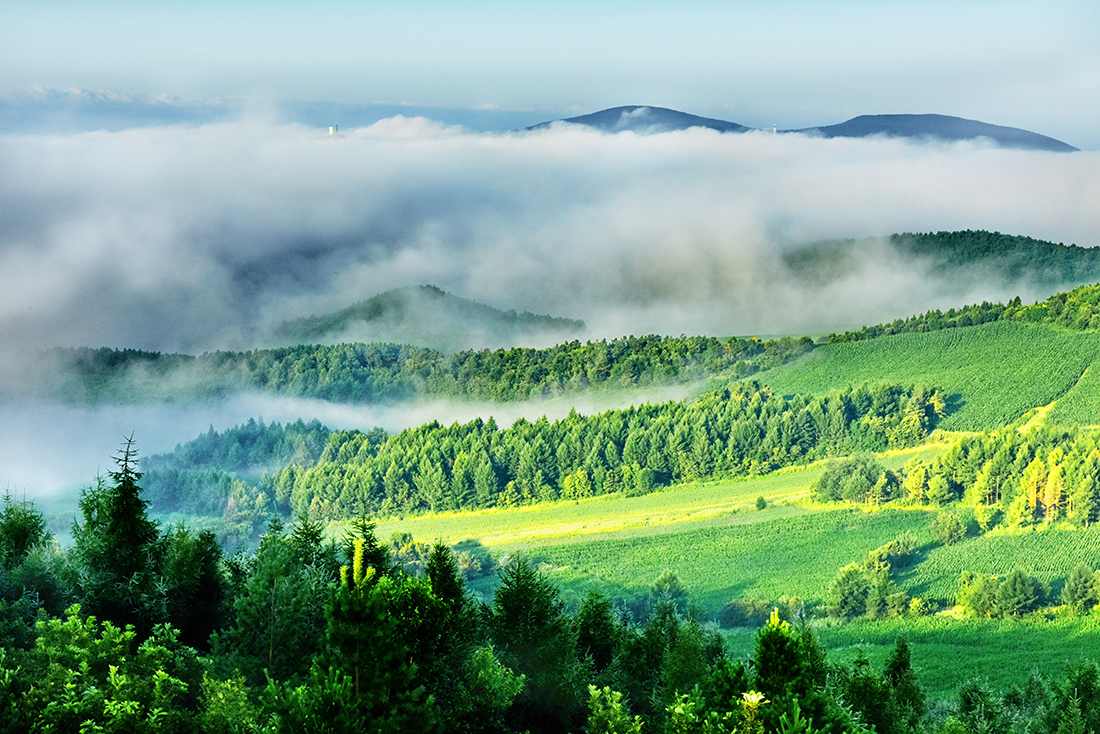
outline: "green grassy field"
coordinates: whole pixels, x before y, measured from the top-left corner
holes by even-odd
[[[1100,422],[1100,412],[1100,366],[1088,373],[1078,386],[1078,381],[1100,354],[1100,332],[1080,332],[1009,322],[996,322],[980,326],[923,333],[904,334],[865,341],[821,346],[800,360],[756,376],[780,394],[820,394],[834,388],[881,382],[919,383],[942,388],[949,396],[950,413],[940,424],[945,430],[979,430],[996,428],[1011,422],[1030,409],[1064,398],[1066,405],[1053,411],[1051,418],[1090,423]]]
[[[631,595],[645,593],[652,582],[666,569],[675,572],[706,615],[717,613],[726,602],[736,598],[777,600],[784,595],[795,595],[814,602],[821,602],[836,571],[906,531],[927,535],[928,515],[922,511],[885,510],[871,513],[850,509],[790,514],[778,510],[733,516],[726,522],[681,532],[644,535],[629,533],[601,537],[582,543],[541,544],[526,551],[545,568],[570,601],[592,585],[603,587],[611,594]]]
[[[396,532],[408,532],[421,541],[440,539],[452,544],[465,541],[483,546],[495,557],[522,552],[541,564],[569,604],[578,600],[593,585],[604,589],[614,596],[641,593],[665,570],[674,570],[706,613],[713,614],[734,597],[776,599],[785,594],[820,600],[837,569],[910,529],[929,542],[930,513],[923,510],[891,510],[869,513],[849,508],[825,509],[808,507],[809,487],[824,470],[825,462],[808,467],[792,468],[764,476],[731,481],[684,485],[640,497],[610,496],[503,510],[427,515],[379,522],[375,532],[384,539]],[[945,449],[941,444],[885,455],[880,461],[889,468],[898,468],[913,455],[928,460]],[[490,598],[496,578],[478,579],[471,587],[485,598]],[[755,509],[756,498],[763,496],[770,506],[762,512]]]

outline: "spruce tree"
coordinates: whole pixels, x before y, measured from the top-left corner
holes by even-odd
[[[1098,600],[1095,573],[1087,564],[1081,563],[1073,568],[1063,589],[1062,600],[1064,604],[1076,613],[1080,613],[1094,606]]]
[[[518,557],[503,569],[493,603],[493,638],[503,662],[517,673],[527,676],[527,684],[516,699],[508,715],[509,723],[518,730],[528,729],[533,732],[558,732],[570,729],[582,712],[582,691],[571,628],[557,589],[524,558]]]
[[[79,502],[84,522],[73,524],[74,554],[78,565],[83,603],[87,611],[121,626],[133,624],[142,639],[167,616],[166,599],[160,580],[163,551],[157,523],[148,518],[139,481],[142,475],[137,470],[137,453],[131,434],[115,459],[118,469],[109,473],[111,484],[99,477],[95,486],[84,491]]]

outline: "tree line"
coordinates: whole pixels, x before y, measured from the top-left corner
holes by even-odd
[[[521,419],[502,430],[492,418],[447,426],[433,422],[392,435],[380,431],[331,431],[316,461],[291,462],[251,483],[224,473],[220,481],[208,482],[210,463],[185,470],[180,459],[158,459],[151,463],[151,484],[166,513],[189,507],[212,508],[230,518],[244,511],[257,521],[265,512],[327,519],[511,506],[616,493],[643,494],[677,482],[766,473],[782,467],[855,452],[913,445],[924,439],[946,408],[939,390],[882,384],[836,391],[820,397],[780,396],[750,380],[715,389],[693,400],[640,406],[583,417],[574,411],[559,421]],[[239,451],[242,429],[219,435],[212,432],[198,440],[199,447],[180,449],[180,457],[201,454],[201,446],[223,445],[216,453]],[[290,433],[306,432],[316,448],[322,433],[302,426]],[[262,452],[261,464],[275,454]]]
[[[492,350],[469,350],[447,355],[431,349],[401,344],[367,344],[309,345],[239,352],[218,351],[196,356],[104,348],[56,349],[48,356],[62,375],[35,388],[52,396],[75,402],[115,402],[214,397],[243,389],[346,403],[400,402],[420,395],[491,400],[523,400],[591,390],[689,383],[723,372],[740,378],[789,361],[812,349],[812,339],[787,337],[763,342],[753,338],[671,337],[652,335],[595,341],[571,341],[545,349],[516,348]]]
[[[918,315],[841,334],[831,334],[828,338],[829,343],[840,343],[865,340],[911,332],[925,332],[979,325],[1001,320],[1050,325],[1076,330],[1100,330],[1100,285],[1088,285],[1054,295],[1042,302],[1024,305],[1018,296],[1007,304],[983,303],[946,311],[934,310]]]
[[[910,459],[900,473],[886,470],[870,455],[855,455],[833,462],[811,488],[813,498],[822,501],[842,500],[872,504],[895,501],[942,506],[958,501],[973,508],[976,522],[983,533],[995,527],[1021,528],[1067,522],[1076,527],[1089,527],[1100,518],[1100,434],[1093,430],[1039,425],[1024,431],[1016,424],[996,430],[960,437],[942,456],[930,461]]]

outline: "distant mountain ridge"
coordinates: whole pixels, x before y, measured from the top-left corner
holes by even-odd
[[[611,108],[576,117],[560,120],[560,122],[589,126],[608,132],[631,131],[646,134],[675,131],[698,127],[716,130],[720,132],[747,132],[753,128],[737,123],[702,117],[666,108],[634,105]],[[537,130],[550,127],[554,122],[544,122],[526,129]]]
[[[357,342],[387,342],[409,344],[450,352],[474,348],[496,348],[573,339],[582,334],[586,327],[583,321],[526,312],[504,311],[447,293],[431,284],[388,291],[330,314],[310,316],[285,322],[275,329],[275,339],[287,344]]]
[[[784,132],[797,132],[819,135],[826,138],[843,137],[866,137],[876,135],[911,138],[932,138],[949,141],[957,141],[988,137],[1002,147],[1061,152],[1071,152],[1079,150],[1063,142],[1040,134],[1017,128],[996,125],[957,117],[934,114],[886,114],[882,115],[862,115],[838,124]]]
[[[858,116],[840,124],[774,131],[780,133],[798,133],[828,138],[843,137],[858,138],[876,136],[941,140],[950,142],[986,138],[1005,148],[1062,152],[1071,152],[1079,150],[1066,143],[1031,131],[940,114],[883,114]],[[611,133],[629,131],[641,134],[662,133],[699,127],[724,132],[747,132],[755,129],[738,123],[698,116],[666,108],[638,105],[630,105],[611,108],[580,116],[553,121],[586,126]],[[554,122],[545,122],[525,129],[536,130],[548,128]]]

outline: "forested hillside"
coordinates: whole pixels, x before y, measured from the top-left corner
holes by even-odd
[[[986,302],[946,311],[935,310],[885,324],[864,327],[858,331],[830,335],[829,341],[833,343],[863,340],[903,333],[924,332],[977,325],[1000,320],[1052,325],[1074,330],[1100,330],[1100,285],[1088,285],[1054,295],[1044,301],[1026,305],[1017,297],[1006,305]]]
[[[1010,284],[1029,291],[1051,293],[1100,279],[1100,249],[1038,240],[1030,237],[978,230],[891,234],[883,243],[908,265],[919,268],[931,277],[960,278],[965,282]],[[792,272],[800,276],[825,281],[839,278],[857,269],[859,259],[876,246],[877,240],[842,240],[813,243],[794,248],[785,255],[785,261]]]
[[[244,429],[202,437],[199,447],[181,447],[175,456],[150,461],[149,478],[161,513],[204,507],[231,516],[260,506],[288,517],[299,513],[326,520],[364,515],[385,517],[401,513],[503,507],[616,493],[643,494],[668,484],[714,477],[767,473],[781,467],[849,453],[912,445],[925,437],[946,409],[943,396],[935,390],[882,385],[807,398],[784,399],[753,383],[734,383],[730,388],[708,393],[693,401],[648,405],[586,417],[573,413],[563,421],[519,421],[502,431],[492,419],[445,427],[435,422],[388,437],[384,432],[341,431],[329,435],[321,456],[313,460],[306,452],[249,486],[201,461],[186,471],[172,467],[189,465],[185,457],[215,446],[217,454],[247,455],[239,440]],[[271,426],[269,432],[301,434],[302,430]],[[252,431],[267,444],[281,439],[264,437],[263,425]],[[272,463],[276,454],[268,449],[258,455]],[[315,429],[292,443],[320,437]]]

